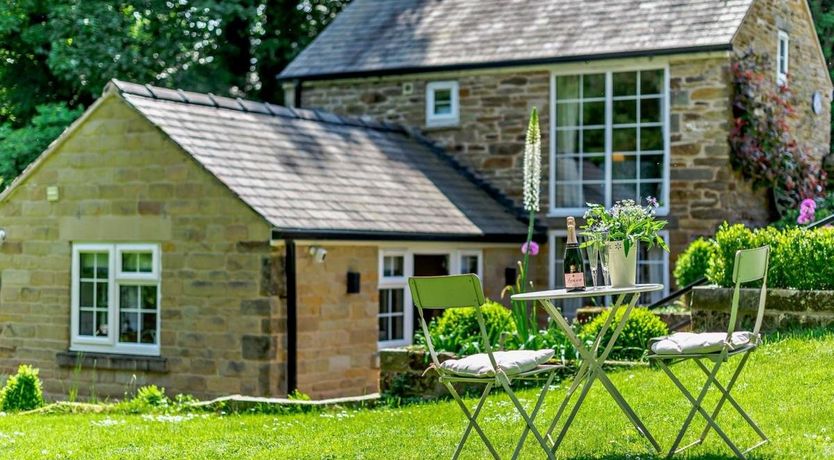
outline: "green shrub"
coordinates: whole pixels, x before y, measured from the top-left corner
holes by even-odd
[[[608,359],[621,360],[634,360],[641,359],[645,355],[648,342],[651,338],[667,335],[669,333],[668,326],[655,314],[644,308],[635,308],[632,312],[616,342]],[[610,308],[582,327],[579,335],[582,341],[592,341],[601,330],[610,313]],[[602,344],[608,343],[613,334],[616,323],[622,318],[625,308],[619,308],[614,321],[602,340]]]
[[[716,243],[711,240],[707,240],[703,238],[698,238],[690,244],[684,252],[679,255],[675,266],[674,275],[676,283],[679,288],[683,287],[705,277],[710,260],[712,260],[717,252]]]
[[[152,412],[167,409],[170,404],[170,400],[165,394],[165,389],[157,387],[156,385],[147,385],[139,388],[134,397],[120,404],[119,408],[125,412],[135,414]]]
[[[436,351],[444,351],[463,356],[483,352],[483,342],[476,314],[475,308],[455,308],[445,310],[441,316],[432,320],[428,327],[432,342]],[[510,333],[515,330],[511,311],[502,305],[488,300],[481,308],[491,347],[497,347],[504,332]],[[425,339],[421,334],[417,334],[417,344],[425,344]]]
[[[44,406],[44,401],[42,391],[42,385],[38,376],[39,372],[37,369],[25,364],[21,364],[16,375],[9,377],[4,388],[0,392],[0,405],[3,411],[22,411],[35,409]]]
[[[751,230],[739,224],[729,225],[724,223],[715,236],[719,251],[707,270],[707,278],[711,283],[726,287],[733,286],[732,277],[735,254],[738,250],[758,247],[766,245],[771,246],[771,253],[768,274],[768,287],[807,290],[834,290],[834,266],[831,262],[834,258],[834,228],[829,227],[810,230],[803,228],[789,228],[781,230],[773,227]]]

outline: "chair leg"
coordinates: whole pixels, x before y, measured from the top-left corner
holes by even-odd
[[[444,384],[469,421],[469,423],[453,455],[452,460],[457,459],[461,452],[470,432],[474,428],[492,455],[496,460],[500,460],[500,457],[477,422],[476,419],[479,414],[482,407],[493,386],[492,382],[488,383],[473,413],[471,413],[454,388],[452,384],[448,382],[444,382]]]
[[[716,380],[715,378],[721,366],[722,361],[717,361],[709,375],[697,399],[692,396],[692,395],[662,360],[657,360],[660,366],[673,382],[690,402],[693,406],[685,420],[683,425],[677,437],[669,451],[667,458],[671,458],[674,454],[678,452],[677,448],[685,435],[693,418],[696,413],[700,413],[706,421],[727,444],[737,457],[744,460],[746,458],[743,454],[711,417],[701,405],[710,387]]]
[[[556,373],[552,371],[545,384],[534,408],[530,415],[531,421],[535,421],[536,418],[551,384]],[[513,460],[517,459],[519,455],[527,436],[530,431],[530,427],[525,425],[524,429],[512,457]]]
[[[586,372],[588,372],[589,365],[588,362],[583,362],[580,367],[560,406],[545,435],[551,442],[553,442],[551,435],[557,425],[573,395],[578,388],[580,383],[585,377]]]
[[[750,352],[745,353],[728,383],[726,389],[722,384],[716,380],[714,384],[722,393],[722,397],[716,406],[712,414],[712,418],[716,419],[725,401],[729,401],[730,403],[760,437],[762,441],[768,441],[767,437],[761,429],[743,409],[737,401],[731,396],[730,392],[735,384],[750,355]],[[704,441],[710,430],[711,426],[707,424],[702,433],[699,439],[700,443]],[[708,369],[700,360],[696,360],[696,362],[705,374],[709,375]]]
[[[555,460],[554,454],[549,448],[547,444],[531,418],[527,413],[511,388],[509,379],[504,374],[499,374],[498,379],[502,386],[520,414],[525,421],[528,428],[533,434],[547,454],[548,459]]]

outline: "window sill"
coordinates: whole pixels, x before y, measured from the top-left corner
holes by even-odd
[[[56,359],[59,367],[66,368],[74,368],[79,365],[83,368],[91,368],[100,369],[164,373],[168,372],[168,362],[166,358],[150,356],[138,356],[104,353],[67,351],[56,353]]]
[[[426,131],[433,131],[451,129],[459,128],[460,124],[459,120],[439,121],[435,121],[427,122],[425,128]]]

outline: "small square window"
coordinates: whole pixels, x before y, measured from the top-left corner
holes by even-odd
[[[444,82],[432,82],[427,85],[426,90],[426,126],[431,127],[456,126],[459,122],[459,89],[458,82],[454,81],[446,81]]]
[[[389,278],[392,277],[402,277],[404,274],[404,256],[385,256],[383,259],[383,277]]]

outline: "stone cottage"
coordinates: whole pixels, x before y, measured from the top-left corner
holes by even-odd
[[[130,388],[151,383],[204,398],[232,394],[282,396],[295,387],[318,398],[371,393],[377,390],[376,354],[379,347],[410,343],[414,326],[406,278],[413,274],[480,273],[494,298],[504,284],[506,267],[513,267],[527,228],[496,192],[480,184],[423,137],[394,125],[243,100],[112,81],[101,98],[0,196],[0,226],[6,234],[0,252],[0,369],[10,374],[21,361],[40,368],[46,391],[57,398],[76,388],[83,394],[121,398]]]
[[[775,61],[772,85],[788,81],[801,100],[794,128],[818,158],[828,152],[832,86],[805,0],[590,1],[474,0],[355,0],[281,75],[291,108],[118,81],[0,196],[0,365],[7,374],[23,361],[40,367],[48,393],[58,397],[77,387],[82,394],[121,397],[128,389],[148,382],[203,397],[237,393],[280,396],[295,388],[319,398],[375,392],[378,348],[411,343],[416,321],[405,283],[408,276],[472,272],[482,275],[487,296],[496,299],[513,272],[527,228],[518,211],[524,131],[531,106],[540,108],[547,166],[540,237],[546,251],[534,260],[536,286],[559,286],[565,215],[581,216],[586,203],[658,196],[673,254],[642,251],[639,280],[669,284],[670,259],[696,235],[711,232],[722,220],[763,223],[771,217],[768,198],[732,172],[727,138],[732,117],[729,67],[734,52],[751,48]]]
[[[676,255],[698,235],[711,234],[723,220],[761,225],[774,219],[767,191],[755,191],[730,168],[729,132],[732,120],[730,63],[735,53],[750,49],[772,61],[771,84],[789,83],[799,102],[793,128],[796,136],[818,160],[829,152],[832,84],[806,0],[691,0],[687,1],[497,0],[390,1],[354,0],[309,47],[281,73],[287,99],[298,106],[351,115],[365,115],[420,128],[478,177],[518,202],[521,196],[521,166],[526,119],[532,105],[540,108],[546,160],[543,217],[549,229],[549,285],[559,286],[566,216],[582,216],[587,201],[609,205],[618,200],[657,197],[663,203],[658,213],[668,219],[669,257],[660,251],[642,252],[639,276],[644,282],[662,282],[667,286]]]

